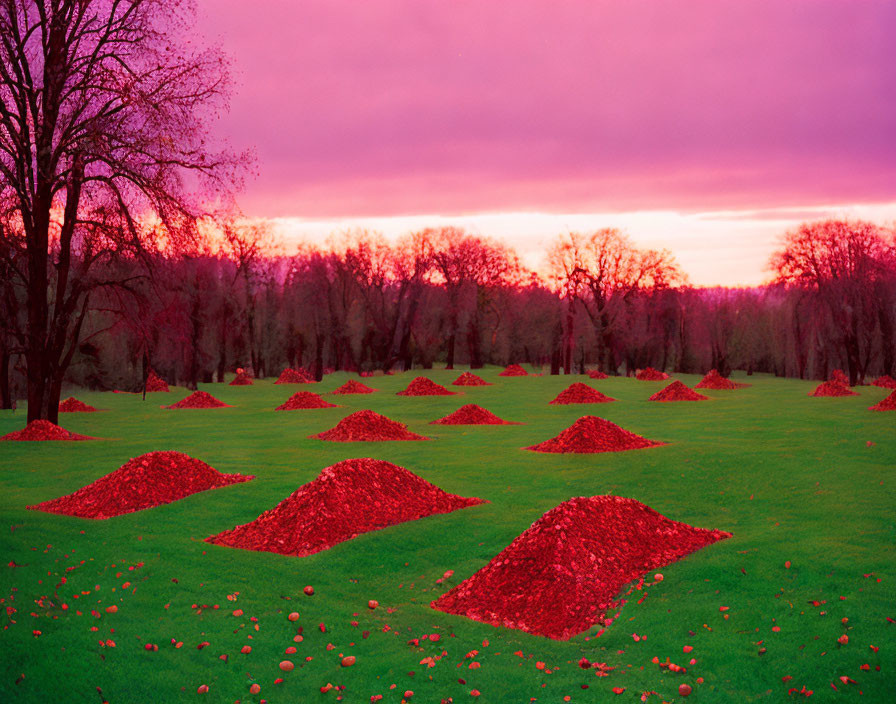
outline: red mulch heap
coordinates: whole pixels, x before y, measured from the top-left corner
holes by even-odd
[[[346,460],[326,468],[312,481],[304,485],[272,509],[265,512],[252,522],[207,538],[206,542],[238,548],[297,556],[311,555],[367,532],[436,514],[448,513],[485,502],[481,499],[463,497],[447,493],[405,469],[385,461],[364,458]]]
[[[606,379],[608,378],[608,375],[599,370],[595,369],[589,371],[588,374],[589,378],[597,380]]]
[[[665,372],[661,372],[651,367],[646,368],[637,372],[636,379],[644,381],[660,381],[668,379],[670,377]]]
[[[195,493],[251,480],[255,476],[236,474],[222,474],[207,464],[180,452],[164,451],[144,454],[130,460],[118,469],[71,494],[26,508],[53,513],[95,519],[104,519],[173,502]]]
[[[97,412],[97,409],[73,397],[70,397],[59,403],[58,410],[60,412]]]
[[[896,389],[896,382],[893,378],[888,375],[884,375],[877,378],[873,383],[873,385],[884,388]]]
[[[869,410],[876,411],[896,411],[896,390],[895,390],[877,404],[869,408]]]
[[[499,373],[499,376],[505,377],[520,376],[527,376],[528,374],[520,365],[516,364],[512,364],[508,366],[503,371]]]
[[[330,393],[335,394],[367,394],[375,392],[377,390],[355,380],[350,380],[335,390]]]
[[[835,381],[825,381],[819,385],[816,389],[808,394],[809,396],[820,397],[838,397],[855,395],[859,395],[848,388],[850,387]]]
[[[692,390],[680,381],[676,380],[662,390],[651,396],[648,400],[660,402],[695,401],[709,400],[709,398]]]
[[[334,428],[309,437],[323,440],[341,442],[368,441],[405,441],[428,440],[429,438],[408,431],[406,425],[392,420],[370,410],[363,410],[351,414],[340,421]]]
[[[326,401],[319,395],[313,392],[299,391],[294,394],[285,402],[275,409],[279,411],[286,411],[306,409],[329,408],[336,407],[336,404],[332,404]]]
[[[715,369],[711,369],[700,382],[695,385],[695,388],[703,389],[722,390],[732,390],[744,387],[749,385],[736,383],[724,377]]]
[[[251,377],[244,371],[238,371],[235,378],[228,384],[232,386],[247,385],[253,385],[253,381]]]
[[[463,386],[479,386],[492,385],[480,377],[470,372],[463,372],[457,379],[452,382],[452,385]]]
[[[458,392],[453,392],[425,377],[416,377],[408,386],[405,390],[399,392],[395,395],[410,396],[424,396],[447,395],[453,395]]]
[[[616,400],[600,392],[581,382],[578,382],[571,385],[557,396],[550,404],[566,405],[569,404],[594,403],[602,403],[611,402]]]
[[[167,383],[163,379],[157,375],[155,371],[150,369],[146,382],[146,392],[168,392],[169,388]]]
[[[585,416],[580,418],[571,426],[552,439],[524,449],[538,452],[561,453],[596,453],[632,450],[658,446],[666,443],[650,440],[625,430],[611,422],[596,416]]]
[[[648,572],[671,564],[695,551],[732,536],[724,531],[702,529],[671,520],[633,499],[614,496],[574,497],[546,513],[478,572],[431,603],[432,608],[493,625],[516,629],[558,640],[566,640],[598,624],[604,627],[613,622],[606,613],[620,607],[624,601],[613,601],[627,584],[642,578]]]
[[[301,383],[314,383],[314,379],[303,369],[299,369],[285,368],[275,383],[276,384]]]
[[[95,438],[71,432],[47,420],[35,420],[30,422],[21,430],[12,432],[0,437],[0,441],[77,441],[90,440]]]
[[[217,399],[209,393],[202,391],[196,391],[180,401],[168,406],[162,407],[169,409],[206,409],[228,407],[233,407]]]
[[[847,374],[841,369],[834,369],[831,373],[829,379],[831,381],[837,382],[848,387],[849,385],[849,378]]]
[[[456,425],[489,425],[512,424],[520,424],[514,422],[506,421],[487,410],[475,404],[467,404],[447,416],[433,421],[429,424]]]

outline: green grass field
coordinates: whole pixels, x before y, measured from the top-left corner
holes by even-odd
[[[708,391],[712,402],[657,404],[645,400],[665,384],[618,377],[594,382],[582,377],[499,378],[497,368],[481,373],[494,386],[463,389],[463,396],[407,398],[395,395],[415,374],[365,379],[378,394],[337,397],[340,408],[274,413],[272,409],[296,390],[331,391],[349,377],[338,372],[314,387],[275,386],[270,379],[247,387],[202,386],[235,409],[167,411],[159,408],[186,395],[184,388],[147,397],[71,390],[78,398],[107,412],[60,415],[64,428],[104,439],[80,443],[4,443],[0,445],[1,595],[5,610],[0,671],[0,701],[81,702],[342,702],[399,702],[409,689],[415,702],[463,701],[508,702],[621,701],[680,701],[679,683],[694,687],[688,702],[787,701],[790,687],[813,689],[812,701],[896,701],[896,555],[896,413],[868,412],[888,391],[864,386],[856,398],[809,398],[813,383],[759,376],[734,378],[754,385],[737,391]],[[428,603],[484,565],[542,514],[567,498],[611,493],[637,499],[672,519],[735,534],[662,570],[664,581],[631,595],[618,620],[598,639],[593,629],[562,643],[437,612]],[[372,457],[397,463],[450,492],[489,499],[490,503],[369,533],[311,557],[297,558],[211,546],[203,538],[259,516],[332,463],[351,457]],[[26,506],[76,490],[139,454],[155,450],[181,450],[224,472],[254,473],[258,479],[110,520],[93,521],[24,510]],[[592,455],[547,455],[519,449],[551,437],[584,414],[600,415],[632,431],[670,444],[646,450]],[[431,442],[329,443],[306,438],[361,408],[371,408],[435,439]],[[471,401],[523,426],[431,427],[425,424]],[[556,407],[547,402],[577,379],[620,400],[615,404]],[[0,415],[0,435],[24,426],[22,410]],[[615,668],[604,678],[577,666],[583,656]],[[652,662],[653,657],[687,666],[687,674],[674,674]],[[292,645],[296,670],[283,674],[277,666]],[[435,369],[426,375],[446,385],[460,373]],[[415,648],[407,641],[435,632],[442,637]],[[353,667],[340,667],[341,654],[357,656]],[[328,683],[345,689],[320,692]],[[690,386],[700,377],[680,376]]]

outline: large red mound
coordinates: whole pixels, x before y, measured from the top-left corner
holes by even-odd
[[[843,370],[839,369],[835,369],[830,373],[829,381],[837,382],[845,386],[849,387],[849,377]]]
[[[625,430],[611,422],[596,416],[585,416],[580,418],[571,426],[554,438],[524,449],[538,452],[561,453],[594,453],[622,451],[646,448],[665,444],[660,442],[651,440]]]
[[[611,398],[581,382],[578,382],[571,385],[557,396],[550,404],[556,404],[560,405],[590,403],[603,403],[615,401],[616,399]]]
[[[362,410],[351,414],[342,419],[334,428],[309,437],[330,441],[344,442],[365,441],[405,441],[428,440],[429,438],[408,431],[406,425],[392,420],[370,410]]]
[[[698,393],[688,387],[680,381],[676,380],[660,391],[652,395],[648,401],[666,402],[689,401],[698,401],[709,400],[708,397]]]
[[[877,404],[869,408],[869,410],[876,411],[896,411],[896,390],[895,390]]]
[[[35,420],[28,423],[25,428],[18,431],[14,431],[0,437],[0,441],[77,441],[90,440],[95,438],[71,432],[47,420]]]
[[[503,371],[499,373],[499,376],[507,377],[518,376],[527,376],[528,374],[520,365],[516,364],[510,364]]]
[[[356,380],[350,380],[335,390],[330,393],[334,394],[367,394],[375,392],[376,390]]]
[[[743,384],[734,382],[729,379],[724,377],[715,369],[711,369],[700,382],[695,385],[695,388],[717,390],[732,390],[740,388],[744,388],[750,386],[749,384]]]
[[[150,368],[146,382],[146,392],[168,392],[169,390],[168,384],[160,377],[156,373],[156,372]]]
[[[228,404],[224,403],[205,391],[196,391],[179,402],[163,407],[169,409],[206,409],[228,407],[233,407]]]
[[[463,372],[457,379],[452,382],[452,385],[463,386],[479,386],[492,385],[480,377],[470,372]]]
[[[639,370],[636,375],[636,379],[644,381],[659,381],[668,379],[670,377],[665,372],[661,372],[651,367],[645,368],[647,369]]]
[[[432,421],[430,424],[452,425],[489,425],[512,424],[520,424],[514,422],[506,421],[487,410],[475,404],[468,404],[463,406],[454,412],[440,419]]]
[[[251,522],[207,538],[206,542],[238,548],[297,556],[311,555],[364,533],[432,515],[450,512],[482,503],[482,499],[462,497],[447,493],[405,469],[385,461],[364,458],[345,460],[323,470],[318,477]]]
[[[313,379],[305,370],[301,369],[285,368],[274,384],[303,383],[314,383]]]
[[[454,395],[458,392],[453,392],[425,377],[416,377],[408,386],[405,390],[399,392],[395,395],[410,396]]]
[[[275,409],[279,411],[286,411],[306,409],[329,408],[336,407],[336,404],[332,404],[326,401],[319,395],[313,392],[299,391],[294,394],[285,402]]]
[[[512,628],[558,640],[565,640],[597,624],[608,625],[607,612],[620,606],[614,599],[627,583],[640,578],[649,571],[666,566],[701,548],[732,536],[724,531],[702,529],[668,519],[640,502],[615,495],[571,498],[545,514],[479,571],[431,603],[432,608],[498,626]]]
[[[896,382],[893,378],[888,375],[882,375],[876,379],[873,383],[873,385],[884,388],[896,389]]]
[[[195,493],[251,480],[255,476],[236,474],[222,474],[207,464],[180,452],[164,451],[144,454],[130,460],[118,469],[71,494],[26,508],[52,513],[96,519],[104,519],[173,502]]]
[[[859,395],[848,388],[849,387],[841,383],[833,381],[825,381],[807,395],[817,397],[838,397],[855,395]]]
[[[589,378],[597,380],[606,379],[608,378],[608,375],[597,369],[593,369],[588,372]]]
[[[73,412],[97,412],[97,409],[73,397],[70,397],[59,403],[58,411],[66,413]]]
[[[231,381],[229,385],[234,386],[249,385],[253,385],[253,380],[245,371],[241,369],[237,371],[235,378]]]

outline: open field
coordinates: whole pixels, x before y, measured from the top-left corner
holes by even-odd
[[[647,701],[680,700],[679,683],[692,685],[691,701],[786,701],[790,688],[813,690],[812,701],[893,701],[896,688],[896,542],[896,413],[868,412],[889,390],[866,385],[854,398],[810,398],[816,383],[734,374],[753,386],[735,391],[703,391],[712,402],[651,404],[646,399],[667,384],[626,378],[544,377],[503,378],[491,367],[480,374],[495,385],[461,389],[463,396],[396,397],[417,372],[362,380],[381,391],[371,395],[324,396],[341,407],[276,413],[272,410],[297,390],[332,391],[351,375],[335,373],[316,385],[200,385],[234,408],[170,411],[159,408],[186,395],[184,388],[146,397],[71,390],[103,413],[60,415],[61,426],[102,440],[76,443],[3,443],[0,447],[0,508],[3,561],[0,592],[6,610],[0,663],[0,701],[168,702],[324,702],[400,701],[408,689],[416,702],[468,701],[477,689],[483,702],[641,701],[642,692],[657,692]],[[619,618],[597,639],[595,628],[562,643],[434,611],[429,603],[485,564],[542,514],[570,497],[611,493],[639,500],[671,519],[734,534],[661,570],[665,580],[632,593]],[[339,460],[368,456],[397,463],[447,491],[492,502],[371,532],[304,559],[232,549],[202,542],[210,535],[250,521]],[[223,471],[257,475],[257,480],[195,495],[167,505],[98,522],[25,510],[25,506],[66,494],[114,470],[134,456],[154,450],[179,450]],[[542,455],[519,449],[552,437],[585,414],[599,415],[665,446],[628,452],[590,455]],[[331,443],[307,438],[368,407],[435,439],[431,442]],[[519,425],[460,427],[426,425],[467,403],[476,403]],[[556,406],[547,403],[573,381],[583,381],[620,401],[609,404]],[[24,426],[22,410],[0,416],[0,435]],[[582,656],[612,668],[604,678],[577,665]],[[433,370],[425,375],[446,386],[460,371]],[[654,657],[684,665],[688,672],[675,674],[652,662]],[[283,674],[277,666],[291,646],[296,669]],[[340,667],[341,654],[357,656],[353,667]],[[437,633],[438,641],[407,642]],[[677,377],[692,387],[700,376]],[[345,690],[319,691],[329,683]]]

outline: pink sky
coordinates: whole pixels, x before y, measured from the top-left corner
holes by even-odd
[[[711,211],[738,211],[893,203],[896,199],[896,47],[896,3],[843,1],[741,2],[485,2],[412,0],[407,2],[270,0],[254,5],[243,0],[198,0],[200,31],[232,54],[237,82],[231,110],[215,127],[236,148],[255,147],[260,175],[250,183],[240,202],[247,215],[334,224],[350,218],[397,218],[416,215],[593,214],[595,228],[603,214],[662,212],[680,217]],[[730,248],[733,232],[721,225],[718,246]],[[668,249],[681,244],[670,230]]]

